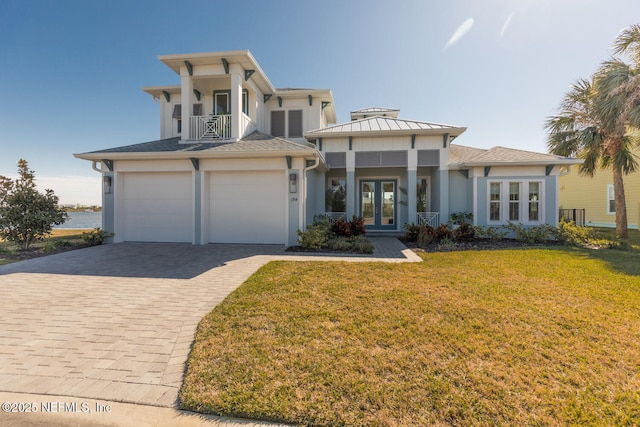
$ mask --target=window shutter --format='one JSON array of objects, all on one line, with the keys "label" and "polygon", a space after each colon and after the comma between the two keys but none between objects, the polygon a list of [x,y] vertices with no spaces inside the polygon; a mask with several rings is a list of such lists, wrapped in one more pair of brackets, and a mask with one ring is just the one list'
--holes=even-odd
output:
[{"label": "window shutter", "polygon": [[173,111],[172,118],[177,119],[181,119],[182,115],[181,114],[181,104],[175,104],[174,107]]},{"label": "window shutter", "polygon": [[303,137],[302,114],[302,110],[292,110],[288,112],[289,119],[288,128],[288,137],[292,138],[295,137]]},{"label": "window shutter", "polygon": [[285,111],[271,111],[271,135],[277,137],[285,137]]}]

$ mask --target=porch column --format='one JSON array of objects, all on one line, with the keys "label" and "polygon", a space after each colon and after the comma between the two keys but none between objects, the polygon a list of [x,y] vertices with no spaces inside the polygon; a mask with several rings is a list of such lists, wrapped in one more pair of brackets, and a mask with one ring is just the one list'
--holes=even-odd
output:
[{"label": "porch column", "polygon": [[201,199],[202,191],[202,173],[199,169],[192,172],[193,178],[193,195],[194,199],[193,206],[193,238],[192,243],[195,245],[199,245],[203,244],[202,233],[202,197]]},{"label": "porch column", "polygon": [[444,223],[448,221],[450,213],[449,210],[449,171],[446,169],[441,169],[439,172],[439,207],[440,223]]},{"label": "porch column", "polygon": [[231,139],[237,140],[241,138],[242,104],[242,75],[239,73],[233,73],[230,75],[231,79],[231,98],[230,102],[231,112]]},{"label": "porch column", "polygon": [[355,177],[355,151],[347,151],[346,156],[346,213],[347,219],[349,219],[356,215],[357,209],[358,190]]},{"label": "porch column", "polygon": [[417,210],[417,150],[408,150],[408,156],[407,179],[408,185],[407,192],[408,202],[407,206],[408,210],[408,214],[407,223],[417,223],[417,218],[416,214]]},{"label": "porch column", "polygon": [[407,171],[407,175],[408,187],[407,191],[408,203],[408,214],[407,223],[417,223],[417,170],[413,169]]},{"label": "porch column", "polygon": [[193,103],[192,99],[193,89],[193,79],[189,76],[185,66],[185,68],[181,70],[181,123],[182,129],[181,136],[181,140],[185,141],[191,139],[195,139],[196,135],[190,135],[190,116],[193,110]]}]

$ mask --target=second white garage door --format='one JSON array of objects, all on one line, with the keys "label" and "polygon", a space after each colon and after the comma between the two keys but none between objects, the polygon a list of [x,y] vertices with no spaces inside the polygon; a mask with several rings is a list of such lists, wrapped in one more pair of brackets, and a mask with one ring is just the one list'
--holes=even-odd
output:
[{"label": "second white garage door", "polygon": [[285,175],[281,170],[273,172],[234,172],[214,173],[210,174],[210,222],[209,241],[213,243],[248,243],[271,244],[285,244],[285,223],[286,184]]}]

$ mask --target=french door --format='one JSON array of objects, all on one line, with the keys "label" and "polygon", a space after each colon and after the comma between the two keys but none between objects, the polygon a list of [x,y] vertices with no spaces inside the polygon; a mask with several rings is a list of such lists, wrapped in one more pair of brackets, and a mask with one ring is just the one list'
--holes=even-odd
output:
[{"label": "french door", "polygon": [[360,182],[360,210],[366,229],[397,229],[396,220],[397,203],[396,186],[396,180],[364,180]]}]

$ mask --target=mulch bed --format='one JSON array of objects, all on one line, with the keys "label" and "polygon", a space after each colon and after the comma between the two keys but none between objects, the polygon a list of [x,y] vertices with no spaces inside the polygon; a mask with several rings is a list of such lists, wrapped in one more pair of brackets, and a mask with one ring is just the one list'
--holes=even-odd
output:
[{"label": "mulch bed", "polygon": [[13,262],[21,261],[41,257],[83,248],[90,246],[90,245],[82,243],[84,244],[74,244],[62,246],[53,249],[45,250],[41,248],[35,248],[24,251],[20,250],[9,252],[4,252],[0,251],[0,260],[9,260]]}]

